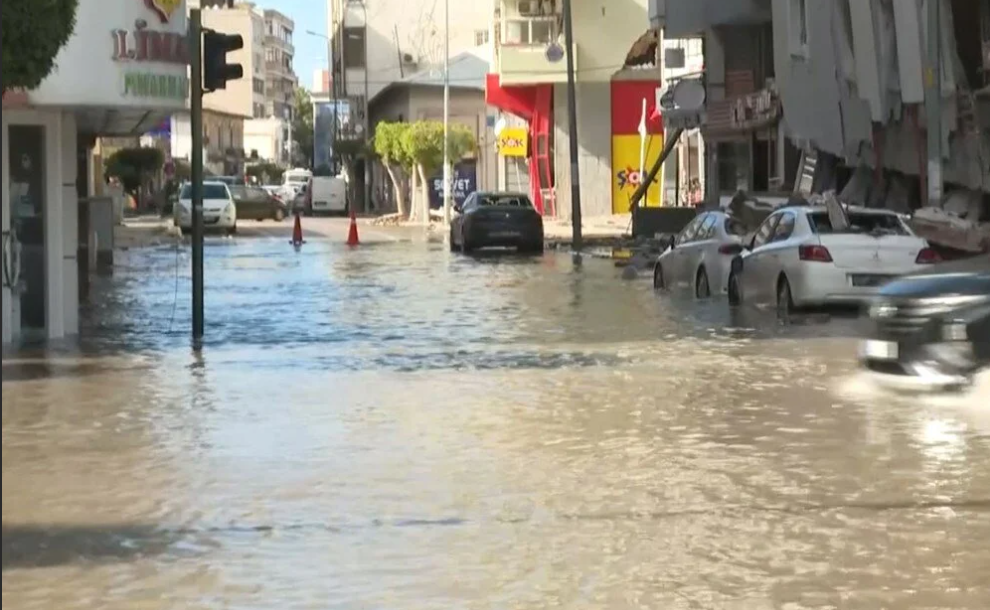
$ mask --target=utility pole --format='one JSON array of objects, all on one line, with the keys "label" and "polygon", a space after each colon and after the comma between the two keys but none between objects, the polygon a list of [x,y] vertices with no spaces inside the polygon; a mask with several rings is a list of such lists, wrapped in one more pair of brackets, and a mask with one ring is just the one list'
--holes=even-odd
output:
[{"label": "utility pole", "polygon": [[449,77],[450,44],[449,29],[449,0],[444,0],[444,17],[445,21],[444,32],[443,101],[443,191],[444,224],[449,226],[451,218],[451,169],[449,145],[450,82]]},{"label": "utility pole", "polygon": [[927,205],[937,207],[941,205],[943,193],[943,166],[941,116],[942,109],[941,72],[942,49],[941,24],[941,8],[942,0],[927,0],[927,62],[925,78],[926,91],[927,145],[928,160],[927,175]]},{"label": "utility pole", "polygon": [[564,0],[562,5],[565,35],[565,50],[567,77],[567,100],[569,143],[572,228],[572,248],[576,251],[580,251],[583,246],[579,169],[578,154],[579,156],[576,103],[575,66],[573,54],[574,45],[571,0]]},{"label": "utility pole", "polygon": [[197,349],[204,334],[204,260],[203,187],[203,146],[202,105],[203,99],[202,26],[201,9],[195,8],[190,10],[189,31],[189,42],[191,69],[190,118],[192,149],[191,154],[192,228],[192,335]]}]

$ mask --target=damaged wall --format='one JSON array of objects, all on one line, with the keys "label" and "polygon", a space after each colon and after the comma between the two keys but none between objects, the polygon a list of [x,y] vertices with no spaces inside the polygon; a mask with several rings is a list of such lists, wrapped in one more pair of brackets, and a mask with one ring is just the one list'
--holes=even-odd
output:
[{"label": "damaged wall", "polygon": [[[918,177],[925,167],[924,110],[918,104],[920,78],[926,20],[924,0],[821,0],[817,1],[773,0],[774,44],[776,77],[782,100],[786,133],[800,146],[810,146],[842,157],[848,165],[875,166],[879,152],[883,167]],[[964,81],[957,56],[951,2],[943,0],[943,36],[945,50],[943,64],[943,149],[946,153],[944,181],[990,193],[990,135],[985,131],[961,129],[957,84]],[[797,11],[803,3],[806,13],[803,25]],[[970,106],[970,100],[963,99],[963,108]],[[879,127],[875,143],[874,122]],[[985,126],[990,117],[979,117]]]}]

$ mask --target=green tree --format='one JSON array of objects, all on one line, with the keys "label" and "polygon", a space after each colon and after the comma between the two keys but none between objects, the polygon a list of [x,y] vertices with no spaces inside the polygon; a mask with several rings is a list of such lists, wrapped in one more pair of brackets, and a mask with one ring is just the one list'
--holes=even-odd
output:
[{"label": "green tree", "polygon": [[135,148],[123,148],[112,153],[105,161],[105,176],[118,178],[127,192],[139,196],[143,187],[157,172],[161,170],[164,163],[164,154],[160,149],[147,147],[139,147]]},{"label": "green tree", "polygon": [[17,88],[34,89],[50,74],[54,67],[54,61],[60,49],[66,44],[75,27],[78,0],[3,0],[0,6],[0,27],[2,31],[2,92]]},{"label": "green tree", "polygon": [[[425,221],[429,222],[429,202],[427,177],[443,167],[444,148],[443,123],[436,121],[420,121],[409,125],[400,138],[404,153],[411,162],[418,177],[422,191],[422,204]],[[469,129],[461,125],[450,125],[448,137],[448,148],[449,162],[453,164],[459,161],[476,148],[475,136]],[[445,209],[444,219],[449,219],[450,209]]]},{"label": "green tree", "polygon": [[291,164],[301,160],[303,167],[312,168],[314,149],[314,123],[312,99],[308,91],[301,87],[297,87],[295,94],[292,123],[293,157],[290,162]]},{"label": "green tree", "polygon": [[404,198],[405,187],[407,180],[403,174],[412,164],[402,144],[402,138],[405,131],[409,128],[409,124],[405,123],[381,122],[376,127],[372,145],[374,151],[378,156],[388,175],[394,190],[396,201],[397,213],[404,218],[407,214]]},{"label": "green tree", "polygon": [[249,176],[256,178],[263,184],[273,184],[279,182],[284,171],[282,167],[274,163],[266,161],[262,161],[245,167],[245,173]]}]

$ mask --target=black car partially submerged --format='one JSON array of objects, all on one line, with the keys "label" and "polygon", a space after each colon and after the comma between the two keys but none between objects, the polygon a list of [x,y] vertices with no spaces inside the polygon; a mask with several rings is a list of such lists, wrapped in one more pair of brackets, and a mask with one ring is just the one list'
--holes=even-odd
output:
[{"label": "black car partially submerged", "polygon": [[542,252],[544,248],[544,230],[542,217],[537,211],[527,195],[520,193],[496,192],[478,192],[470,194],[463,204],[454,206],[455,215],[451,222],[449,243],[452,250],[460,250],[466,253],[485,247],[514,247],[523,252]]},{"label": "black car partially submerged", "polygon": [[863,365],[885,385],[906,389],[941,391],[962,388],[971,384],[976,373],[990,366],[990,256],[983,256],[937,265],[930,269],[902,277],[884,286],[869,307],[869,313],[872,323],[871,337],[862,344],[860,358]]}]

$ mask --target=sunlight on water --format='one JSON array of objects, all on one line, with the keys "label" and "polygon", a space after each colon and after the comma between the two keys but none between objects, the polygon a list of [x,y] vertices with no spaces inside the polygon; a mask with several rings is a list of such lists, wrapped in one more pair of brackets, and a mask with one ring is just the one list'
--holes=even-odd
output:
[{"label": "sunlight on water", "polygon": [[977,376],[972,386],[957,392],[923,393],[900,391],[889,389],[880,385],[868,373],[858,372],[837,379],[833,385],[833,393],[839,398],[853,403],[868,404],[893,403],[897,405],[953,409],[968,413],[979,419],[985,418],[990,430],[990,369]]}]

